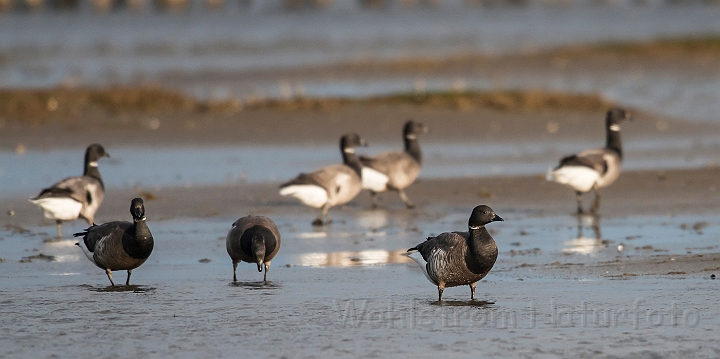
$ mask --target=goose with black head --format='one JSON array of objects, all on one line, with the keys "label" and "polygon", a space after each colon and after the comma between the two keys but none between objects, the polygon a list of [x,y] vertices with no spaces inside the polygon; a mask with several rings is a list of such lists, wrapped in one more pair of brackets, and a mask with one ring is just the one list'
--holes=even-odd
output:
[{"label": "goose with black head", "polygon": [[471,300],[475,300],[476,283],[487,275],[495,264],[498,254],[498,248],[495,241],[485,227],[488,223],[504,220],[488,206],[480,205],[473,209],[469,219],[467,232],[448,232],[432,237],[412,248],[408,249],[408,256],[418,264],[429,281],[437,286],[439,301],[442,301],[444,288],[465,285],[469,285],[471,290]]},{"label": "goose with black head", "polygon": [[75,233],[74,237],[83,237],[77,244],[83,251],[87,258],[97,266],[105,271],[113,287],[115,285],[112,275],[112,271],[127,270],[127,276],[126,285],[129,285],[132,270],[143,264],[149,257],[154,247],[154,240],[146,222],[144,202],[139,198],[134,198],[131,203],[130,212],[133,218],[133,222],[118,221],[110,222],[99,225],[94,225],[79,233]]}]

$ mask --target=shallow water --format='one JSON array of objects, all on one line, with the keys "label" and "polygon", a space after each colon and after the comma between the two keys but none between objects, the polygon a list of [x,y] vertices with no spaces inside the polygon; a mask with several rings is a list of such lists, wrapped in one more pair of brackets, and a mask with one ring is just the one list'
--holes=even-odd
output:
[{"label": "shallow water", "polygon": [[[72,240],[45,242],[55,227],[28,227],[26,234],[0,230],[0,277],[3,283],[0,293],[0,354],[10,357],[89,356],[106,357],[229,356],[233,353],[262,353],[267,357],[432,356],[439,353],[476,358],[478,350],[488,357],[577,357],[583,355],[606,357],[715,357],[720,351],[716,341],[720,327],[720,312],[716,306],[717,282],[707,278],[708,273],[673,276],[638,276],[622,280],[600,277],[547,276],[515,269],[519,263],[548,264],[557,261],[591,264],[602,260],[669,254],[716,252],[720,221],[714,216],[656,216],[604,220],[600,223],[603,245],[584,244],[585,250],[574,251],[578,240],[594,240],[590,219],[583,219],[583,235],[578,236],[575,217],[539,217],[496,209],[507,221],[490,224],[501,251],[494,270],[478,287],[478,302],[470,302],[468,287],[447,288],[443,304],[436,301],[436,290],[415,265],[399,253],[439,231],[462,229],[468,215],[431,207],[418,215],[405,211],[338,210],[333,213],[334,223],[323,230],[313,229],[303,214],[281,208],[272,213],[283,235],[283,245],[268,274],[270,284],[263,284],[254,264],[241,264],[238,269],[239,283],[231,283],[232,265],[225,251],[224,236],[235,218],[215,218],[148,221],[157,243],[151,258],[133,273],[131,287],[109,288],[105,274],[89,262]],[[25,257],[41,253],[56,258],[51,261],[42,259],[20,262]],[[116,282],[124,281],[125,273],[115,272]],[[695,230],[692,224],[705,222]]]},{"label": "shallow water", "polygon": [[[155,148],[152,156],[140,155],[147,152],[136,147],[108,149],[112,157],[101,159],[100,169],[107,188],[189,186],[226,184],[244,181],[252,182],[285,181],[298,174],[341,161],[336,146],[228,146],[224,147],[199,147]],[[543,142],[440,144],[424,141],[423,145],[424,161],[422,178],[449,178],[486,176],[543,174],[563,156],[586,147],[587,143],[568,141]],[[82,148],[62,150],[40,151],[29,149],[21,154],[0,150],[0,196],[23,194],[30,197],[62,178],[82,174]],[[710,165],[719,161],[720,139],[712,136],[694,138],[675,138],[671,141],[646,139],[627,143],[625,149],[627,154],[623,165],[625,170],[692,168]],[[370,155],[399,148],[395,146],[381,145],[359,150],[359,153]]]}]

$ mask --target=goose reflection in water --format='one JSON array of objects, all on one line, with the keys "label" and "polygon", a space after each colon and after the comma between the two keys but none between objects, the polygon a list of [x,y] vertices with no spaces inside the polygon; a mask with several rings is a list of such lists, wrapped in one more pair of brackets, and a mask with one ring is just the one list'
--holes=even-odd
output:
[{"label": "goose reflection in water", "polygon": [[406,251],[402,250],[389,251],[380,249],[376,250],[369,250],[353,252],[354,251],[331,252],[327,253],[319,252],[302,254],[298,256],[299,265],[306,266],[322,266],[345,267],[361,266],[378,265],[400,263],[408,263],[412,261],[405,255]]},{"label": "goose reflection in water", "polygon": [[[596,215],[577,215],[577,234],[576,238],[564,242],[565,248],[561,249],[563,253],[588,254],[592,254],[601,250],[607,247],[607,241],[601,239],[600,222],[599,216],[595,214]],[[585,237],[583,233],[585,227],[590,227],[594,233],[594,238]]]}]

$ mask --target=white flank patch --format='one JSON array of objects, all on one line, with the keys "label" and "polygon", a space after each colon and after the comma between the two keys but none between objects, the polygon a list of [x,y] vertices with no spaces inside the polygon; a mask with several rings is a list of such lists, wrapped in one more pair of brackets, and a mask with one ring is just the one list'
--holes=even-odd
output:
[{"label": "white flank patch", "polygon": [[47,198],[42,198],[30,201],[44,209],[44,217],[48,218],[68,221],[77,219],[82,208],[82,204],[74,199],[63,197],[51,197]]},{"label": "white flank patch", "polygon": [[297,198],[304,204],[311,207],[318,208],[322,207],[328,200],[327,191],[323,188],[316,185],[291,185],[281,189],[279,194],[283,196],[291,196]]},{"label": "white flank patch", "polygon": [[408,257],[409,257],[419,265],[427,279],[431,282],[434,283],[434,282],[430,277],[427,271],[427,263],[423,258],[420,252],[416,250],[412,250],[407,253]]},{"label": "white flank patch", "polygon": [[89,251],[89,250],[85,244],[83,239],[81,238],[78,242],[77,244],[82,250],[88,259],[94,263],[93,253]]},{"label": "white flank patch", "polygon": [[361,178],[362,176],[362,188],[365,189],[371,190],[375,192],[382,192],[386,190],[388,181],[389,181],[388,176],[372,168],[368,167],[362,167]]},{"label": "white flank patch", "polygon": [[598,172],[588,167],[582,166],[564,166],[548,173],[547,178],[549,181],[553,181],[561,184],[568,185],[576,191],[583,192],[587,192],[593,188],[593,187],[601,177]]}]

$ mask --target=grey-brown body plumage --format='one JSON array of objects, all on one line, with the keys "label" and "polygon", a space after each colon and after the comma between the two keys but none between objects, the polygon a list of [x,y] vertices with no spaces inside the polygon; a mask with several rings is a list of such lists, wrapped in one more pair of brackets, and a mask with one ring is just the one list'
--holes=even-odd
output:
[{"label": "grey-brown body plumage", "polygon": [[372,157],[360,156],[360,160],[363,166],[362,173],[363,189],[370,190],[373,209],[377,206],[377,192],[392,191],[397,192],[408,208],[413,208],[414,204],[407,196],[404,190],[414,182],[420,174],[422,166],[422,153],[417,138],[417,134],[427,132],[427,127],[421,123],[410,120],[403,126],[404,151],[394,151],[382,153]]},{"label": "grey-brown body plumage", "polygon": [[623,149],[620,134],[620,123],[632,118],[624,109],[616,108],[606,112],[606,144],[604,148],[590,149],[562,158],[558,166],[547,173],[547,180],[570,186],[576,192],[577,208],[577,214],[583,213],[581,200],[583,193],[594,191],[595,196],[589,212],[595,214],[599,208],[600,202],[600,197],[597,190],[608,186],[618,179],[621,171],[623,155]]},{"label": "grey-brown body plumage", "polygon": [[154,240],[146,222],[144,211],[144,205],[141,199],[137,198],[132,201],[131,210],[133,217],[133,222],[115,221],[89,227],[83,232],[74,234],[76,237],[83,236],[82,240],[78,244],[89,259],[98,267],[105,270],[112,285],[114,285],[111,271],[125,270],[129,273],[125,284],[128,286],[132,270],[142,265],[149,257],[154,247]]},{"label": "grey-brown body plumage", "polygon": [[258,271],[262,271],[264,265],[264,281],[267,281],[267,274],[272,260],[279,251],[281,244],[281,238],[280,233],[275,223],[269,218],[262,216],[247,216],[241,218],[234,222],[226,238],[226,248],[228,253],[232,260],[233,266],[233,281],[237,281],[236,272],[238,263],[242,261],[250,263],[256,263],[258,267]]},{"label": "grey-brown body plumage", "polygon": [[98,160],[109,155],[100,144],[91,144],[86,150],[84,164],[84,171],[82,176],[69,177],[57,182],[50,187],[44,189],[35,197],[29,200],[43,209],[44,217],[57,220],[58,239],[62,237],[62,221],[68,221],[84,218],[90,225],[94,224],[94,217],[104,198],[104,185],[98,167]]},{"label": "grey-brown body plumage", "polygon": [[485,228],[485,224],[495,221],[503,221],[487,206],[481,205],[474,208],[469,221],[469,232],[446,232],[434,237],[430,237],[424,242],[408,250],[409,255],[421,268],[428,279],[438,287],[439,298],[442,302],[442,294],[445,288],[464,285],[469,285],[471,289],[471,299],[474,299],[476,282],[482,279],[489,273],[496,261],[498,254],[498,249],[494,240]]},{"label": "grey-brown body plumage", "polygon": [[308,206],[321,209],[319,216],[313,221],[313,225],[322,225],[328,222],[327,219],[328,211],[332,206],[345,204],[355,198],[362,188],[361,175],[361,164],[355,152],[355,146],[366,146],[365,142],[358,134],[345,134],[340,141],[340,146],[344,164],[338,164],[327,166],[310,173],[302,173],[295,178],[285,183],[280,186],[280,195],[295,197]]}]

